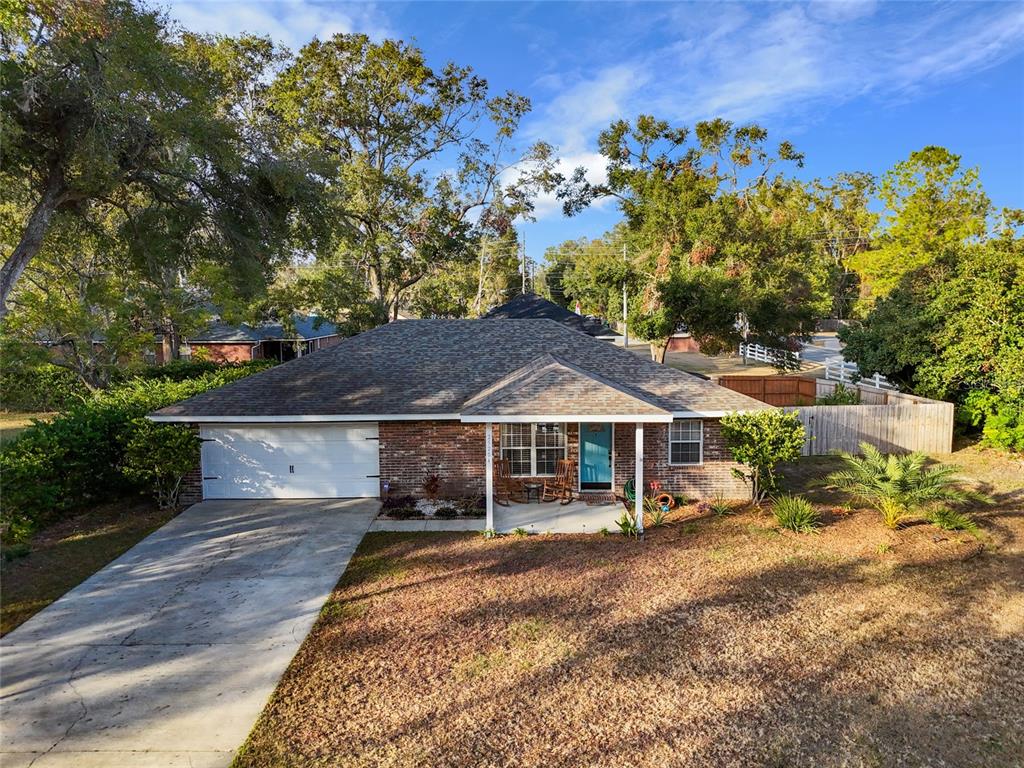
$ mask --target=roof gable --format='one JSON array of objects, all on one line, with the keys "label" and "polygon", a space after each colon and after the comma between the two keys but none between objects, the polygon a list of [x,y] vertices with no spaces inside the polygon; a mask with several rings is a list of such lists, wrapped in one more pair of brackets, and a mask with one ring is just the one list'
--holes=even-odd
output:
[{"label": "roof gable", "polygon": [[537,360],[508,375],[468,400],[460,411],[463,416],[543,415],[548,416],[649,415],[670,418],[670,413],[639,394],[631,392],[625,387],[546,353]]}]

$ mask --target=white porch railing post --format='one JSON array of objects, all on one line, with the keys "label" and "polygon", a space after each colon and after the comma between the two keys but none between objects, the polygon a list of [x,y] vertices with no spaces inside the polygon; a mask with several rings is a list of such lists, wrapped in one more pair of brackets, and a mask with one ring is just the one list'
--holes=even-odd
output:
[{"label": "white porch railing post", "polygon": [[643,518],[644,490],[643,468],[644,460],[644,430],[643,423],[637,423],[635,429],[635,519],[638,533],[643,533],[644,522]]},{"label": "white porch railing post", "polygon": [[493,459],[493,430],[491,422],[486,422],[485,427],[485,490],[486,498],[486,531],[494,531],[494,526]]}]

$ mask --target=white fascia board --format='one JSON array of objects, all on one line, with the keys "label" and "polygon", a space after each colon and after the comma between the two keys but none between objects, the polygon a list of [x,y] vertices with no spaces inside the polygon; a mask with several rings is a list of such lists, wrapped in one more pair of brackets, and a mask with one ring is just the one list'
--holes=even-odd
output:
[{"label": "white fascia board", "polygon": [[300,415],[236,416],[200,416],[151,414],[146,417],[153,422],[168,423],[213,423],[220,424],[243,423],[297,423],[405,421],[459,420],[459,414],[346,414]]},{"label": "white fascia board", "polygon": [[462,423],[525,423],[554,422],[639,423],[667,423],[672,421],[674,415],[666,413],[664,414],[613,415],[569,414],[506,415],[465,415],[461,417]]},{"label": "white fascia board", "polygon": [[671,413],[674,419],[700,418],[720,418],[735,413],[739,413],[756,412],[762,410],[767,410],[767,408],[754,408],[752,409],[739,409],[707,411],[675,411]]}]

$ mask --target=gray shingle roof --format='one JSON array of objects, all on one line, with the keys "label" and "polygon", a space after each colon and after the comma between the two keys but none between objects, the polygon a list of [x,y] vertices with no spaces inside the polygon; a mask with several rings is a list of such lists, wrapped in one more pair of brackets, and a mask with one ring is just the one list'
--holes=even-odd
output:
[{"label": "gray shingle roof", "polygon": [[296,314],[291,317],[295,328],[295,333],[285,330],[281,323],[269,323],[253,326],[246,324],[232,325],[222,321],[213,321],[202,330],[187,340],[192,343],[256,343],[262,340],[287,340],[298,339],[305,340],[337,334],[338,330],[335,324],[320,319],[316,316],[307,316]]},{"label": "gray shingle roof", "polygon": [[653,403],[642,393],[634,392],[593,372],[589,372],[549,354],[545,354],[536,361],[525,366],[469,400],[461,410],[462,415],[560,415],[564,414],[617,415],[651,415],[667,417],[670,412]]},{"label": "gray shingle roof", "polygon": [[[562,386],[582,387],[582,379],[589,379],[588,390],[574,399],[572,413],[590,414],[588,398],[612,389],[663,411],[703,413],[768,408],[763,403],[548,320],[413,320],[394,322],[342,341],[338,344],[157,411],[159,416],[196,417],[423,415],[455,414],[487,397],[486,391],[526,366],[548,368],[547,391],[556,397]],[[540,385],[530,393],[534,399],[543,395]],[[558,358],[555,367],[546,356]]]},{"label": "gray shingle roof", "polygon": [[617,332],[598,319],[577,314],[535,294],[520,294],[504,304],[494,308],[484,315],[482,319],[550,319],[564,324],[569,327],[596,337],[618,336]]}]

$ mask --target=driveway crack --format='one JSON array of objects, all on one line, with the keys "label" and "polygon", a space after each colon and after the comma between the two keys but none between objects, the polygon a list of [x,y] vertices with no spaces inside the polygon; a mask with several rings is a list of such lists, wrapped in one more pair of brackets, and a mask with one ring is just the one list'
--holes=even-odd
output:
[{"label": "driveway crack", "polygon": [[[241,532],[230,535],[227,543],[227,547],[221,555],[212,557],[207,565],[197,571],[191,576],[178,584],[167,598],[161,602],[147,619],[147,623],[155,617],[186,590],[190,587],[202,581],[212,570],[230,557],[235,551],[242,536]],[[131,640],[145,624],[139,624],[118,644],[124,646],[132,645]]]},{"label": "driveway crack", "polygon": [[89,653],[89,649],[86,648],[76,662],[70,671],[68,676],[67,683],[74,693],[80,708],[79,714],[68,726],[63,733],[46,751],[39,754],[28,764],[28,768],[35,764],[37,760],[50,753],[61,743],[68,738],[73,728],[88,715],[88,707],[84,698],[79,690],[74,683],[75,676]]}]

